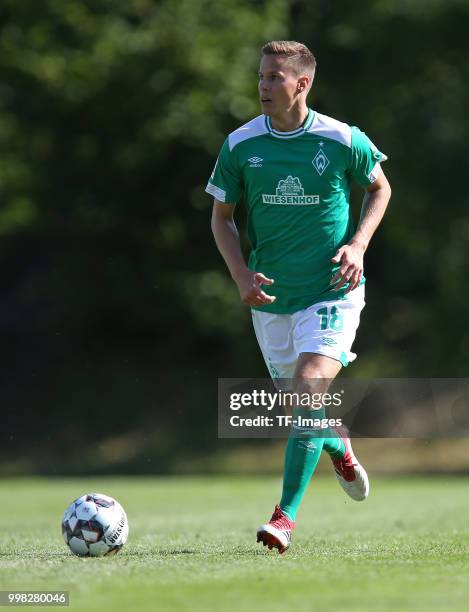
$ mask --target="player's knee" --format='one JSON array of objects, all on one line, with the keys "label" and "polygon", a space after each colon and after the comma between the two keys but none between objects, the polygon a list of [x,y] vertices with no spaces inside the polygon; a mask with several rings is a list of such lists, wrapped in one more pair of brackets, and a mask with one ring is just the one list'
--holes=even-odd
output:
[{"label": "player's knee", "polygon": [[293,384],[295,391],[299,394],[307,394],[311,395],[319,393],[323,393],[327,392],[330,382],[326,377],[326,372],[319,368],[313,369],[315,370],[310,369],[304,372],[299,372],[294,379]]}]

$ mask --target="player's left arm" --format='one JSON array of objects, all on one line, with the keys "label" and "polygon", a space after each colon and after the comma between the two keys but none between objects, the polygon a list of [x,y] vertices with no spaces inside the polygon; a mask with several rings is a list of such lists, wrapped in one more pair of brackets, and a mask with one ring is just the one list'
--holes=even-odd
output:
[{"label": "player's left arm", "polygon": [[346,290],[347,293],[359,286],[363,273],[363,264],[364,254],[372,237],[383,217],[391,196],[391,187],[382,169],[373,183],[367,187],[363,201],[360,218],[356,232],[349,242],[338,249],[331,261],[342,265],[331,281],[331,285],[337,283],[333,289],[338,290],[348,282],[350,283]]}]

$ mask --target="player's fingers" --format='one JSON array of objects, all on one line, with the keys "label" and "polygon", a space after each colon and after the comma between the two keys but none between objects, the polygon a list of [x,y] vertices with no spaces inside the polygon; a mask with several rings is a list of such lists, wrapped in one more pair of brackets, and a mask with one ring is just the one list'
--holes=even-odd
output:
[{"label": "player's fingers", "polygon": [[264,303],[272,303],[276,300],[276,296],[272,296],[267,294],[263,292],[261,292],[260,298],[263,302]]},{"label": "player's fingers", "polygon": [[347,271],[344,274],[339,282],[335,285],[334,290],[337,291],[343,287],[349,280],[351,277],[353,273],[353,268],[352,270],[350,266]]},{"label": "player's fingers", "polygon": [[265,304],[273,303],[277,297],[269,295],[262,291],[256,290],[247,295],[243,302],[251,306],[257,306]]},{"label": "player's fingers", "polygon": [[247,293],[242,299],[243,303],[247,304],[248,305],[256,305],[260,302],[259,301],[258,297],[259,291],[253,287],[252,290]]},{"label": "player's fingers", "polygon": [[247,299],[247,298],[243,300],[244,303],[249,306],[257,306],[261,305],[261,304],[260,300],[254,299]]},{"label": "player's fingers", "polygon": [[357,276],[357,280],[355,285],[354,288],[354,289],[358,287],[360,285],[363,275],[363,270],[360,270]]},{"label": "player's fingers", "polygon": [[343,274],[342,269],[340,269],[332,278],[330,282],[331,285],[333,285],[341,278]]},{"label": "player's fingers", "polygon": [[251,307],[257,307],[262,306],[273,303],[274,300],[275,302],[275,298],[271,298],[268,300],[257,300],[247,301],[244,303]]},{"label": "player's fingers", "polygon": [[340,260],[342,256],[344,251],[344,247],[340,247],[334,256],[331,260],[331,262],[336,263],[338,263]]},{"label": "player's fingers", "polygon": [[357,288],[360,282],[362,274],[361,270],[356,270],[358,271],[355,271],[350,280],[349,286],[347,288],[345,292],[346,293],[348,293],[352,291],[356,288]]},{"label": "player's fingers", "polygon": [[274,282],[274,280],[267,277],[262,273],[257,273],[253,276],[258,284],[268,285],[272,285]]},{"label": "player's fingers", "polygon": [[335,284],[338,280],[346,274],[349,269],[350,266],[347,264],[345,264],[341,266],[341,267],[333,277],[331,280],[331,285]]},{"label": "player's fingers", "polygon": [[255,293],[257,294],[251,296],[251,298],[257,305],[262,304],[273,303],[271,302],[275,301],[276,297],[274,296],[269,295],[262,291],[259,291]]}]

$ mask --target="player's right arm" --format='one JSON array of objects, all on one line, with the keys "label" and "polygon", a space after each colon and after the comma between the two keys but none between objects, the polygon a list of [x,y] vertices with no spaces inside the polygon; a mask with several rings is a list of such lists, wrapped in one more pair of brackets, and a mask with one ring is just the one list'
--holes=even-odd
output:
[{"label": "player's right arm", "polygon": [[234,219],[235,204],[221,202],[215,198],[213,207],[211,226],[215,241],[233,279],[237,285],[242,302],[250,306],[259,306],[272,303],[276,298],[267,294],[262,290],[261,285],[270,285],[275,281],[266,277],[262,273],[250,271],[246,264],[241,248],[239,234]]}]

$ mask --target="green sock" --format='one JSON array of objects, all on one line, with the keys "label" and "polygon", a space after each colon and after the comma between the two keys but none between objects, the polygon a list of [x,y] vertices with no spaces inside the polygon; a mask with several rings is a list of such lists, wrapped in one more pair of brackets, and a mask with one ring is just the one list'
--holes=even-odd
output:
[{"label": "green sock", "polygon": [[341,459],[345,454],[346,450],[345,445],[341,438],[333,429],[329,428],[329,431],[332,437],[324,438],[324,442],[323,447],[325,451],[329,454],[331,458],[337,459]]},{"label": "green sock", "polygon": [[[298,508],[319,460],[325,438],[318,437],[316,430],[305,431],[300,437],[290,436],[286,447],[284,471],[282,497],[279,505],[283,511],[291,520],[295,520]],[[324,418],[324,409],[312,411],[308,409],[294,409],[293,414],[294,419],[300,416],[306,418]]]}]

